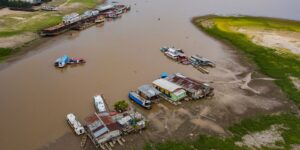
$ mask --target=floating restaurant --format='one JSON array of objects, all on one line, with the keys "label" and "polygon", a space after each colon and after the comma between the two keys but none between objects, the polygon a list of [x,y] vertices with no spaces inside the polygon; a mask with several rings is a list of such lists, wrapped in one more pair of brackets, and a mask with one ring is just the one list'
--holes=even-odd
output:
[{"label": "floating restaurant", "polygon": [[171,82],[165,79],[158,79],[152,82],[152,83],[154,87],[158,90],[163,93],[163,97],[170,101],[171,102],[177,102],[181,100],[187,96],[186,92],[182,87]]}]

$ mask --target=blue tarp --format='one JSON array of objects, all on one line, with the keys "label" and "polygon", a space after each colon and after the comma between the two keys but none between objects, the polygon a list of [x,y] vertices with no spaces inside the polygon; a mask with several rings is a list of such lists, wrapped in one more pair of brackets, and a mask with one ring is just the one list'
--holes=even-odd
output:
[{"label": "blue tarp", "polygon": [[65,55],[60,58],[60,62],[67,63],[68,63],[69,59],[69,56]]},{"label": "blue tarp", "polygon": [[161,74],[161,78],[165,78],[169,76],[168,75],[166,72],[164,72]]},{"label": "blue tarp", "polygon": [[59,67],[63,67],[68,63],[70,59],[69,56],[65,55],[61,57],[56,60],[56,64],[57,62]]}]

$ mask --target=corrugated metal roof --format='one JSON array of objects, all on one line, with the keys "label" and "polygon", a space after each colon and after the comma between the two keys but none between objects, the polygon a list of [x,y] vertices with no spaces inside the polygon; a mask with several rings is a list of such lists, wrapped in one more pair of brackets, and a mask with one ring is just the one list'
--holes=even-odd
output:
[{"label": "corrugated metal roof", "polygon": [[143,93],[149,98],[150,98],[159,94],[160,94],[160,92],[152,86],[147,84],[145,85],[143,85],[138,88],[139,91]]},{"label": "corrugated metal roof", "polygon": [[171,82],[164,79],[158,79],[152,82],[154,85],[155,85],[165,89],[171,92],[173,92],[178,89],[181,89],[182,87]]},{"label": "corrugated metal roof", "polygon": [[178,73],[177,74],[173,74],[166,78],[169,81],[176,84],[181,86],[186,90],[189,92],[195,92],[199,90],[205,91],[208,90],[207,92],[212,92],[213,90],[214,89],[207,84],[203,82],[199,81],[196,80],[188,77],[186,77]]},{"label": "corrugated metal roof", "polygon": [[94,138],[95,136],[96,138],[102,135],[107,132],[109,132],[109,129],[107,127],[103,126],[104,127],[93,133],[94,134]]}]

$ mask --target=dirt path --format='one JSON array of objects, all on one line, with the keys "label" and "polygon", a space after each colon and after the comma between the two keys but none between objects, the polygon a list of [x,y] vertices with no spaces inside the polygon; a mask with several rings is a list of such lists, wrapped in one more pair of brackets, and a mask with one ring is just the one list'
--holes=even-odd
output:
[{"label": "dirt path", "polygon": [[16,11],[11,10],[7,8],[2,8],[4,9],[0,9],[0,16],[8,15],[15,14],[30,14],[31,12]]}]

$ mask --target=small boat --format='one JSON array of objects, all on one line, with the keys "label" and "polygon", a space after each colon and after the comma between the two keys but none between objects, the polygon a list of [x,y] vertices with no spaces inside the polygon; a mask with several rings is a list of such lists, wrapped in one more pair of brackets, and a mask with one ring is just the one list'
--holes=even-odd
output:
[{"label": "small boat", "polygon": [[65,55],[61,57],[56,60],[54,64],[56,67],[62,68],[66,66],[69,62],[70,59],[69,56]]},{"label": "small boat", "polygon": [[119,15],[115,14],[109,14],[108,13],[107,18],[111,18],[114,19],[119,17]]},{"label": "small boat", "polygon": [[187,59],[189,58],[184,55],[180,55],[177,57],[177,61],[182,64],[185,65],[189,65],[190,63],[189,59]]},{"label": "small boat", "polygon": [[121,9],[116,9],[115,12],[116,15],[121,15],[123,12],[123,10]]},{"label": "small boat", "polygon": [[111,10],[106,12],[105,11],[104,16],[107,18],[117,18],[118,16],[116,13],[116,11]]},{"label": "small boat", "polygon": [[166,54],[165,55],[170,58],[174,60],[177,60],[178,57],[179,56],[174,53],[168,51],[164,53]]},{"label": "small boat", "polygon": [[107,112],[107,108],[103,98],[101,95],[97,95],[95,96],[94,97],[94,104],[97,112],[100,113]]},{"label": "small boat", "polygon": [[129,6],[123,5],[114,5],[115,10],[120,10],[122,13],[125,12],[129,9],[130,9]]},{"label": "small boat", "polygon": [[95,21],[95,23],[101,23],[105,22],[105,17],[103,16],[99,16]]},{"label": "small boat", "polygon": [[181,49],[179,49],[172,47],[161,47],[160,50],[161,52],[165,52],[169,51],[173,53],[179,53],[183,54],[185,52]]},{"label": "small boat", "polygon": [[73,128],[75,133],[78,135],[84,134],[85,132],[85,131],[82,125],[81,125],[79,121],[77,121],[75,115],[72,113],[67,114],[67,118],[66,116],[67,121],[72,128]]},{"label": "small boat", "polygon": [[58,7],[53,6],[49,6],[45,5],[46,6],[42,6],[41,10],[48,11],[58,11]]},{"label": "small boat", "polygon": [[68,63],[73,64],[82,64],[87,62],[83,59],[81,58],[71,58]]},{"label": "small boat", "polygon": [[151,109],[151,101],[149,100],[147,100],[139,95],[137,92],[133,91],[129,92],[129,98],[141,106],[147,109]]},{"label": "small boat", "polygon": [[189,59],[192,65],[197,66],[207,66],[214,67],[216,66],[215,63],[214,63],[208,59],[204,57],[197,55],[192,55],[190,59]]},{"label": "small boat", "polygon": [[160,48],[161,53],[162,52],[168,57],[179,62],[180,63],[186,65],[190,64],[190,61],[189,61],[187,56],[184,53],[182,49],[178,49],[166,47],[161,47],[163,48]]}]

